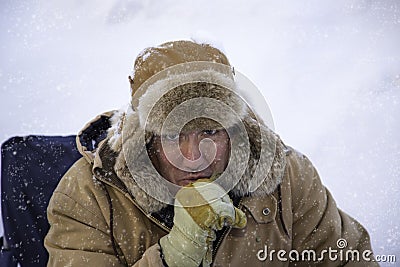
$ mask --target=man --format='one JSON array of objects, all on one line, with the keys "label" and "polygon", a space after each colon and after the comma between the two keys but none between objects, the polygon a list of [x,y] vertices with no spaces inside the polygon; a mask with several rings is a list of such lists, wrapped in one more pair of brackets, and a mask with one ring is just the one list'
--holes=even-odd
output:
[{"label": "man", "polygon": [[50,255],[48,266],[317,266],[374,266],[368,233],[360,224],[337,208],[332,196],[322,184],[315,169],[307,158],[284,144],[246,99],[250,89],[238,86],[235,72],[224,54],[213,46],[187,41],[175,41],[147,49],[137,57],[131,82],[132,98],[128,110],[103,114],[88,124],[78,136],[77,141],[83,158],[77,161],[63,177],[53,195],[48,208],[48,217],[51,227],[44,243]]}]

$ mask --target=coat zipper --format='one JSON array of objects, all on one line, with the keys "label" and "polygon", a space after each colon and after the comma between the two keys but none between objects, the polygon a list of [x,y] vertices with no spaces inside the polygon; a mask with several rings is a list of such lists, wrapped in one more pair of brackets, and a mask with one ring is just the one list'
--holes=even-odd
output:
[{"label": "coat zipper", "polygon": [[[125,195],[125,197],[128,197],[135,206],[152,221],[158,226],[168,233],[172,230],[168,227],[162,223],[156,218],[151,215],[152,214],[147,214],[144,210],[140,205],[136,203],[129,193],[128,191],[125,191],[109,182],[105,181],[104,182],[115,188]],[[216,246],[212,254],[212,265],[213,267],[215,261],[215,257],[220,246],[223,241],[232,228],[233,227],[227,227],[218,241]],[[239,210],[242,206],[242,202],[243,198],[241,198],[238,204],[238,205]]]},{"label": "coat zipper", "polygon": [[[219,248],[221,244],[229,233],[232,228],[233,227],[227,227],[224,231],[222,235],[218,241],[216,246],[214,250],[213,249],[212,258],[212,262],[211,266],[214,266],[215,262],[215,258]],[[238,205],[239,210],[242,206],[242,202],[243,198],[241,198],[238,204]]]},{"label": "coat zipper", "polygon": [[215,258],[220,245],[232,228],[233,227],[227,227],[224,231],[222,235],[218,241],[216,246],[214,250],[213,249],[212,258],[212,266],[213,266],[215,262]]},{"label": "coat zipper", "polygon": [[158,226],[168,233],[172,230],[171,229],[165,225],[156,218],[151,215],[152,214],[147,214],[130,196],[128,192],[128,195],[129,199],[133,202],[136,207],[143,212],[146,216],[147,217],[152,221]]},{"label": "coat zipper", "polygon": [[116,186],[108,181],[104,181],[103,179],[101,180],[119,191],[124,194],[124,196],[128,198],[141,212],[158,226],[168,233],[172,230],[171,229],[162,223],[156,218],[154,217],[150,214],[146,213],[146,212],[140,205],[136,203],[129,193],[129,192],[122,189],[117,186]]}]

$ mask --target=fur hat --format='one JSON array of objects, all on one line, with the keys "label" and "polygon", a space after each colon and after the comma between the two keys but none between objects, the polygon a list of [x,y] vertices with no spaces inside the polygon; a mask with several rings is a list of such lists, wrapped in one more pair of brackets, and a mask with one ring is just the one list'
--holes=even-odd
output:
[{"label": "fur hat", "polygon": [[136,93],[138,89],[144,82],[157,73],[167,68],[178,64],[197,61],[201,61],[218,63],[230,66],[230,64],[226,56],[219,50],[208,44],[201,44],[190,41],[180,40],[182,41],[177,41],[167,42],[156,47],[151,47],[147,48],[140,53],[135,60],[133,77],[128,77],[130,78],[132,97]]},{"label": "fur hat", "polygon": [[145,49],[137,58],[135,62],[133,80],[130,76],[133,109],[139,113],[141,126],[150,132],[160,135],[163,129],[163,134],[202,127],[207,129],[218,127],[222,122],[224,128],[232,127],[248,114],[246,103],[237,92],[232,69],[225,55],[219,50],[207,44],[200,44],[189,41],[176,41]]}]

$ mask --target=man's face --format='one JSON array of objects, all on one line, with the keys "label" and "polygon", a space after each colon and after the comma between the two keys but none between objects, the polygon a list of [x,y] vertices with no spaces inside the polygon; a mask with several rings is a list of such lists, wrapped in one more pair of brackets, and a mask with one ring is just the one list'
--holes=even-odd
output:
[{"label": "man's face", "polygon": [[150,151],[150,157],[157,171],[167,180],[179,186],[184,186],[197,180],[203,178],[209,178],[213,175],[222,173],[225,169],[228,163],[230,146],[229,137],[226,131],[222,129],[220,130],[197,130],[174,135],[154,136]]}]

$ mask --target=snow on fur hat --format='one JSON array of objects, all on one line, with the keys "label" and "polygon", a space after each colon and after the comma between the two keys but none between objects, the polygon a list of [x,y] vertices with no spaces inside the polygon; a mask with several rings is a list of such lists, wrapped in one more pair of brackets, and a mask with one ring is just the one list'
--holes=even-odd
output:
[{"label": "snow on fur hat", "polygon": [[226,56],[219,50],[208,44],[200,44],[190,41],[177,41],[167,42],[155,47],[150,47],[143,50],[137,57],[134,64],[134,75],[132,80],[130,76],[132,95],[133,96],[141,85],[152,76],[161,71],[171,66],[183,63],[197,61],[205,61],[224,64],[224,65],[231,66]]},{"label": "snow on fur hat", "polygon": [[140,125],[148,131],[158,134],[172,132],[197,128],[207,129],[214,128],[228,128],[232,126],[249,113],[247,106],[235,90],[236,86],[233,76],[233,70],[226,56],[218,49],[208,44],[201,44],[190,41],[176,41],[165,43],[157,47],[151,47],[146,49],[137,57],[135,61],[133,78],[129,77],[131,85],[132,95],[131,103],[134,110],[138,112],[140,119]]}]

